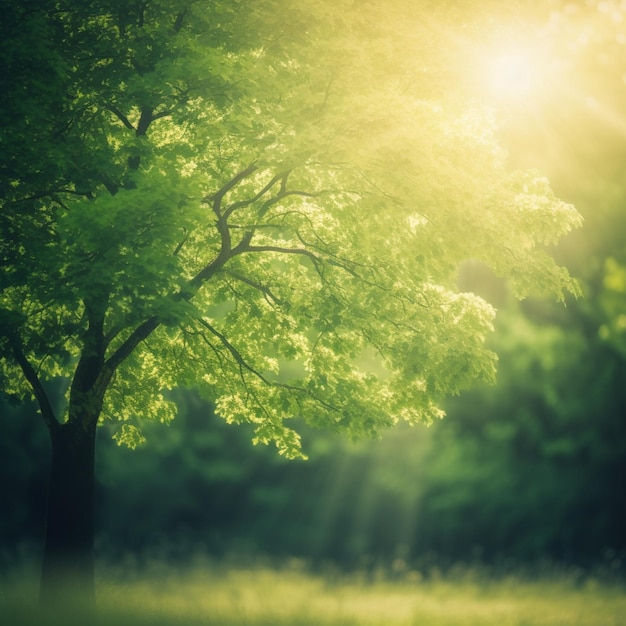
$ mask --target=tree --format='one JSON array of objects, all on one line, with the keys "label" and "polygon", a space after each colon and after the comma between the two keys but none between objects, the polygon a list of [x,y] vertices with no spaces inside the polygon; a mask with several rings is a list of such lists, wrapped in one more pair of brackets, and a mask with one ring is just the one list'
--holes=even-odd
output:
[{"label": "tree", "polygon": [[[119,420],[118,441],[135,447],[141,440],[136,415],[169,422],[176,410],[163,392],[178,386],[193,386],[216,403],[217,412],[229,422],[255,424],[255,443],[275,443],[281,455],[301,456],[298,434],[288,425],[291,417],[356,436],[375,434],[401,420],[426,423],[441,416],[440,399],[481,379],[493,379],[495,356],[483,345],[492,325],[493,309],[478,297],[455,289],[456,267],[465,258],[477,258],[510,279],[516,293],[551,292],[560,298],[577,287],[542,249],[580,222],[575,209],[555,198],[546,180],[532,172],[509,172],[488,120],[456,91],[452,31],[469,16],[430,6],[399,2],[380,8],[343,2],[214,2],[182,0],[55,2],[38,1],[3,6],[2,171],[0,318],[3,392],[18,399],[35,398],[51,437],[52,461],[41,591],[42,602],[53,600],[68,579],[89,603],[93,598],[93,466],[96,426],[104,420]],[[52,402],[49,383],[59,380],[66,384],[65,402]]]}]

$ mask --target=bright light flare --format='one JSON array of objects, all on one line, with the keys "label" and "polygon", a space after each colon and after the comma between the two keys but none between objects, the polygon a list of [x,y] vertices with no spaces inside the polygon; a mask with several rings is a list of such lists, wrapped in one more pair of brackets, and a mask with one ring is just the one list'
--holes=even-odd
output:
[{"label": "bright light flare", "polygon": [[528,51],[516,50],[498,52],[488,62],[485,70],[487,87],[491,95],[497,98],[517,98],[529,96],[537,84],[539,68]]},{"label": "bright light flare", "polygon": [[468,53],[468,60],[472,66],[468,76],[473,84],[471,88],[479,99],[490,103],[497,107],[509,108],[519,106],[526,108],[537,106],[551,90],[550,77],[554,73],[555,57],[544,42],[530,39],[521,42],[519,37],[515,37],[516,41],[507,41],[500,35],[496,41],[492,40],[476,46]]}]

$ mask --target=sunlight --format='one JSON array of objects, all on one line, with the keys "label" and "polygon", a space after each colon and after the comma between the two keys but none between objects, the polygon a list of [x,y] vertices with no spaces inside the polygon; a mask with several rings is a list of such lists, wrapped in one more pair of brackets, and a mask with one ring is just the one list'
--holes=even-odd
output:
[{"label": "sunlight", "polygon": [[517,98],[529,96],[533,89],[537,85],[538,73],[537,65],[528,51],[520,50],[507,50],[494,55],[486,65],[485,71],[487,87],[490,94],[497,98]]},{"label": "sunlight", "polygon": [[558,74],[559,57],[554,51],[553,44],[540,33],[528,29],[513,31],[509,28],[503,28],[495,34],[487,37],[479,44],[473,43],[466,48],[463,63],[467,69],[467,75],[472,84],[470,88],[477,98],[495,107],[508,109],[518,107],[535,108],[540,102],[544,103],[551,93],[553,80]]}]

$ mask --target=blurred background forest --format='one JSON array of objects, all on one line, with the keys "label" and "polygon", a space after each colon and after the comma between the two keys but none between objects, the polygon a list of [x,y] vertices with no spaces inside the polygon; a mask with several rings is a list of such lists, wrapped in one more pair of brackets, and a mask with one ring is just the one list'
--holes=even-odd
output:
[{"label": "blurred background forest", "polygon": [[[193,392],[177,391],[180,415],[170,426],[145,423],[147,445],[133,451],[115,446],[108,424],[99,431],[97,546],[104,560],[188,558],[199,553],[214,556],[301,558],[314,565],[330,563],[345,568],[384,566],[399,572],[415,567],[444,567],[457,562],[518,566],[549,561],[582,568],[602,567],[616,574],[626,571],[626,120],[626,13],[618,2],[567,4],[559,20],[534,15],[548,35],[571,43],[560,51],[564,77],[575,68],[576,81],[567,81],[568,91],[555,84],[525,101],[500,105],[500,135],[514,166],[536,168],[549,177],[558,196],[576,205],[585,218],[585,227],[569,236],[553,253],[581,283],[585,297],[562,304],[537,300],[515,301],[502,284],[477,265],[468,264],[460,270],[459,288],[478,292],[499,309],[492,346],[500,356],[497,386],[480,388],[448,401],[446,418],[428,428],[400,426],[379,440],[355,443],[327,434],[304,430],[307,462],[283,460],[270,448],[252,446],[246,427],[225,425]],[[49,451],[46,431],[33,406],[1,406],[0,468],[2,512],[0,516],[0,567],[39,555],[41,548]]]}]

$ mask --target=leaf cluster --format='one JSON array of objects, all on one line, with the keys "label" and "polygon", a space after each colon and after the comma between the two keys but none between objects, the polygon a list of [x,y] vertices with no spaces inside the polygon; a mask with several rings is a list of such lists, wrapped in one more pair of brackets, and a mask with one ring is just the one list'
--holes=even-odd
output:
[{"label": "leaf cluster", "polygon": [[[3,170],[7,183],[1,211],[3,281],[0,296],[5,332],[2,342],[4,380],[27,380],[35,395],[42,396],[40,381],[59,375],[71,380],[68,411],[81,394],[93,395],[94,414],[124,421],[120,441],[138,442],[129,420],[141,413],[168,422],[173,412],[159,392],[179,385],[199,387],[228,421],[253,423],[258,443],[274,442],[286,456],[300,455],[298,435],[284,421],[294,417],[359,436],[376,433],[400,419],[428,422],[441,415],[440,399],[493,374],[495,358],[484,346],[494,311],[477,296],[456,293],[456,270],[462,259],[477,258],[511,280],[520,295],[539,289],[561,296],[577,287],[541,248],[580,223],[574,209],[555,198],[545,180],[533,173],[510,174],[486,116],[468,103],[460,103],[450,82],[455,72],[445,51],[459,16],[449,13],[393,3],[385,10],[343,2],[216,2],[172,0],[93,2],[61,2],[13,8],[9,15],[11,38],[4,48],[13,81],[3,96]],[[18,82],[31,94],[22,103]]]}]

